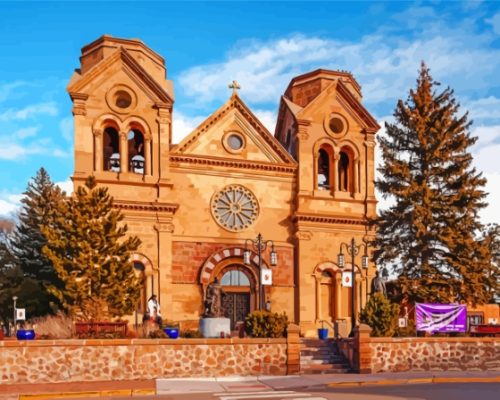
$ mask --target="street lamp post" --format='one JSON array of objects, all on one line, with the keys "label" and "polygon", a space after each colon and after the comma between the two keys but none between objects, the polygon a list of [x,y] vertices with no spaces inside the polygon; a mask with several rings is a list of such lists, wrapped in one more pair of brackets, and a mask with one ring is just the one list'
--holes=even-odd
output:
[{"label": "street lamp post", "polygon": [[[246,265],[250,265],[251,252],[248,248],[248,243],[250,243],[253,248],[257,250],[258,256],[258,261],[259,275],[262,275],[262,252],[266,250],[268,245],[272,246],[271,247],[270,260],[271,266],[277,266],[277,254],[274,248],[274,244],[272,240],[264,240],[261,234],[259,233],[256,239],[245,239],[245,250],[243,256],[245,266]],[[259,310],[265,309],[264,294],[263,286],[261,281],[263,277],[259,276]]]},{"label": "street lamp post", "polygon": [[355,257],[363,247],[364,249],[364,254],[362,257],[362,268],[368,268],[368,261],[367,248],[368,244],[365,242],[357,246],[353,237],[348,245],[342,242],[340,246],[340,252],[338,255],[338,264],[340,269],[344,268],[345,264],[345,257],[341,250],[345,247],[347,251],[347,254],[351,255],[352,260],[351,263],[351,306],[352,310],[351,321],[351,337],[354,333],[354,330],[356,322],[356,314],[355,293],[356,289],[355,282]]},{"label": "street lamp post", "polygon": [[17,302],[18,297],[17,296],[13,296],[12,298],[14,307],[13,313],[14,329],[14,336],[17,332],[17,314],[16,310]]}]

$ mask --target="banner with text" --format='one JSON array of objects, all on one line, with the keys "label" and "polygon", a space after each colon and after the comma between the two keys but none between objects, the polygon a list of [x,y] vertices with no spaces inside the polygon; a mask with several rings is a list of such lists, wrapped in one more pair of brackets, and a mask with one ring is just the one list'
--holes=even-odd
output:
[{"label": "banner with text", "polygon": [[416,314],[416,327],[417,331],[438,332],[466,332],[466,327],[467,313],[465,305],[443,304],[431,304],[417,303],[415,308]]}]

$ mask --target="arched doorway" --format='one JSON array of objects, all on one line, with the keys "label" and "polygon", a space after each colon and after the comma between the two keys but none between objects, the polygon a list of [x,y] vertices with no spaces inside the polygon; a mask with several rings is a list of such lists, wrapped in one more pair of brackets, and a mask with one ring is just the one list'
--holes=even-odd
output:
[{"label": "arched doorway", "polygon": [[333,322],[337,317],[336,312],[335,289],[336,282],[335,278],[335,274],[330,270],[324,270],[321,274],[320,282],[321,310],[322,316],[321,314],[319,319]]},{"label": "arched doorway", "polygon": [[235,329],[237,322],[244,321],[247,315],[254,309],[255,299],[255,283],[252,275],[244,265],[238,264],[231,264],[221,270],[217,277],[223,288],[225,295],[222,300],[222,308],[225,317],[231,319],[231,330]]}]

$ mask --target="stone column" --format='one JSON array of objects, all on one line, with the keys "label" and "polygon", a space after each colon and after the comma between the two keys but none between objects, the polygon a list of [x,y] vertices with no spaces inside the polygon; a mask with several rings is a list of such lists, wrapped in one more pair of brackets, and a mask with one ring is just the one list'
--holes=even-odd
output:
[{"label": "stone column", "polygon": [[172,263],[172,235],[174,230],[174,226],[171,218],[161,218],[162,221],[154,225],[154,227],[157,232],[158,237],[157,244],[157,254],[159,274],[157,284],[160,292],[158,292],[161,310],[163,319],[172,319],[172,315],[176,314],[175,305],[172,293],[173,292],[171,287],[172,283],[171,271]]},{"label": "stone column", "polygon": [[337,273],[335,279],[335,318],[338,319],[341,317],[342,303],[342,291],[341,278],[341,274]]},{"label": "stone column", "polygon": [[364,144],[366,148],[366,196],[367,200],[375,200],[375,194],[374,177],[375,167],[374,152],[375,144],[374,139],[370,138],[371,139],[365,140]]},{"label": "stone column", "polygon": [[358,193],[359,191],[359,159],[357,158],[353,160],[354,165],[353,184],[353,189],[354,193]]},{"label": "stone column", "polygon": [[145,138],[144,161],[145,162],[144,169],[145,175],[150,176],[151,174],[151,138],[147,137],[149,138]]},{"label": "stone column", "polygon": [[94,170],[98,172],[102,171],[103,169],[103,131],[100,129],[95,129],[93,130],[94,140]]},{"label": "stone column", "polygon": [[321,276],[315,276],[316,288],[316,320],[317,322],[322,319],[322,315],[321,294]]},{"label": "stone column", "polygon": [[170,137],[171,133],[171,113],[165,104],[157,104],[158,110],[158,115],[156,119],[158,126],[158,138],[153,142],[155,146],[153,153],[153,174],[158,174],[159,182],[159,191],[160,189],[159,197],[161,197],[168,194],[162,191],[161,187],[165,185],[169,185],[169,155],[171,139]]},{"label": "stone column", "polygon": [[299,326],[294,324],[290,324],[287,328],[287,375],[296,375],[300,373],[300,338],[299,336],[300,330]]},{"label": "stone column", "polygon": [[338,185],[339,187],[338,167],[338,163],[340,159],[340,155],[339,151],[336,147],[334,150],[333,163],[332,168],[333,172],[332,193],[335,194],[335,192],[340,191]]},{"label": "stone column", "polygon": [[74,126],[74,158],[75,162],[74,169],[74,176],[77,177],[86,178],[91,172],[88,167],[94,163],[93,155],[94,147],[92,139],[92,133],[91,122],[87,119],[86,106],[86,101],[89,95],[80,93],[70,92],[70,96],[73,102],[73,106],[72,110]]},{"label": "stone column", "polygon": [[354,332],[354,352],[353,367],[356,372],[361,373],[372,373],[372,354],[370,344],[370,334],[372,330],[367,324],[361,324],[355,327]]},{"label": "stone column", "polygon": [[129,164],[128,155],[128,132],[123,132],[123,131],[119,133],[120,143],[120,149],[119,147],[120,155],[120,171],[121,173],[128,172],[128,162]]}]

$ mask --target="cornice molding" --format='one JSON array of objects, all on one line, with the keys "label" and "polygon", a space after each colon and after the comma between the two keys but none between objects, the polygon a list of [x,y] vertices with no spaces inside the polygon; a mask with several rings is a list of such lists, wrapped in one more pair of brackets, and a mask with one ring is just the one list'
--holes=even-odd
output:
[{"label": "cornice molding", "polygon": [[[176,154],[170,154],[170,163],[183,163],[198,165],[206,165],[229,168],[247,169],[269,171],[292,174],[296,172],[298,166],[294,165],[265,163],[254,162],[245,160],[238,160],[228,159],[212,158],[197,156],[192,156]],[[172,167],[176,165],[171,164]]]},{"label": "cornice molding", "polygon": [[139,211],[160,212],[164,213],[175,214],[179,206],[178,204],[169,203],[153,202],[147,203],[143,202],[125,201],[113,200],[113,207],[123,210],[132,211]]},{"label": "cornice molding", "polygon": [[292,218],[292,222],[308,222],[317,223],[332,224],[355,225],[367,225],[369,221],[364,218],[351,218],[335,216],[319,215],[315,215],[295,214]]}]

